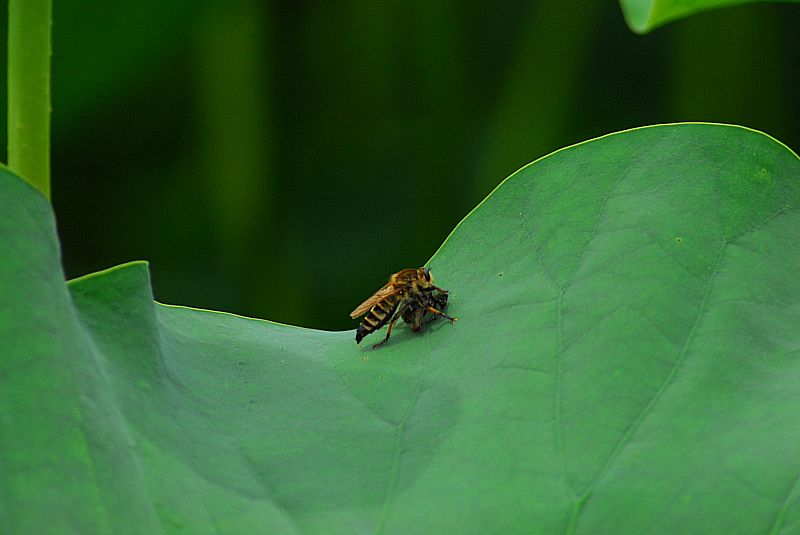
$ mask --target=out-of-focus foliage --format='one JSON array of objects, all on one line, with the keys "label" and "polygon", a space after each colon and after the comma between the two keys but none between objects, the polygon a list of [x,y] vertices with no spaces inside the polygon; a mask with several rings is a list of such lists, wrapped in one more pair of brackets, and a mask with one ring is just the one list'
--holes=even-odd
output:
[{"label": "out-of-focus foliage", "polygon": [[[628,23],[634,31],[645,33],[670,21],[712,9],[735,5],[776,0],[621,0],[620,3]],[[799,0],[781,0],[789,2],[796,2]]]},{"label": "out-of-focus foliage", "polygon": [[800,146],[798,36],[800,10],[793,4],[759,4],[709,12],[667,26],[644,37],[628,30],[618,5],[577,0],[567,9],[557,0],[464,3],[453,0],[380,3],[363,0],[340,2],[170,0],[99,3],[59,0],[54,3],[53,194],[68,276],[73,277],[134,259],[150,260],[157,300],[224,310],[313,327],[342,328],[355,326],[346,314],[397,269],[422,264],[467,211],[513,170],[547,152],[601,134],[639,125],[686,120],[704,120],[744,124],[767,132],[795,148]]}]

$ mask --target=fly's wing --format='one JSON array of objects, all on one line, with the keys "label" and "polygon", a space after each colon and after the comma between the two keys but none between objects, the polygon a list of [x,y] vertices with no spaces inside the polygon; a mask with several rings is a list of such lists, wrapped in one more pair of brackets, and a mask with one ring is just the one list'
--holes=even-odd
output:
[{"label": "fly's wing", "polygon": [[401,288],[398,288],[392,284],[386,284],[360,305],[355,310],[350,313],[350,318],[355,318],[365,314],[377,303],[390,296],[400,293]]}]

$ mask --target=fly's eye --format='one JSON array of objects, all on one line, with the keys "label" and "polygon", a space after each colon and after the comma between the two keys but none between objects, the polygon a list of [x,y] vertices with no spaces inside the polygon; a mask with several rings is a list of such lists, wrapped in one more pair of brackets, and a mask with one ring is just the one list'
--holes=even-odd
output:
[{"label": "fly's eye", "polygon": [[431,277],[430,270],[426,268],[425,270],[424,268],[424,275],[427,281],[429,282],[431,281]]}]

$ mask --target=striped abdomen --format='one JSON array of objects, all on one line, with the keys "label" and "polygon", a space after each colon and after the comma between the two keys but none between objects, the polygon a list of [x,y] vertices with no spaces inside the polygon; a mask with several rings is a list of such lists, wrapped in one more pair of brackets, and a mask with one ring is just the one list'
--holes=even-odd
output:
[{"label": "striped abdomen", "polygon": [[391,295],[376,304],[366,315],[357,329],[356,334],[356,342],[359,343],[364,337],[385,325],[390,320],[394,313],[401,298],[401,295]]}]

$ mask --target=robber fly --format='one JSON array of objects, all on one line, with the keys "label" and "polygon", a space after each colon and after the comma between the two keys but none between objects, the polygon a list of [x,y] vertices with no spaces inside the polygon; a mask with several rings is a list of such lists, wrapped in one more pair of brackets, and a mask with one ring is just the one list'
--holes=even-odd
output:
[{"label": "robber fly", "polygon": [[433,314],[433,318],[441,316],[453,323],[458,319],[440,311],[447,305],[447,291],[435,286],[429,269],[421,267],[401,270],[390,277],[389,282],[360,305],[350,315],[352,319],[366,314],[356,331],[356,342],[359,343],[364,337],[380,328],[388,322],[389,326],[385,339],[373,346],[375,348],[387,342],[390,336],[394,324],[400,318],[411,325],[412,331],[418,331],[422,324],[426,313]]}]

